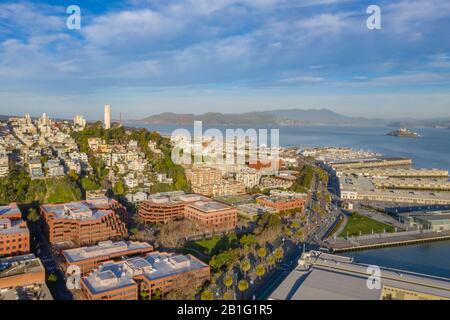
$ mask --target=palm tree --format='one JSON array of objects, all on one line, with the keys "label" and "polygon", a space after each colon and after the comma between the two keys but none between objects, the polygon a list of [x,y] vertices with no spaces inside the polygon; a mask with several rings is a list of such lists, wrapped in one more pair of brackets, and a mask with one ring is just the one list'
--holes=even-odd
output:
[{"label": "palm tree", "polygon": [[266,272],[265,267],[263,264],[260,264],[256,266],[256,276],[257,274],[258,278],[260,278],[264,276]]},{"label": "palm tree", "polygon": [[257,252],[258,256],[261,260],[265,258],[267,254],[267,252],[266,248],[262,247],[260,248],[259,248]]},{"label": "palm tree", "polygon": [[238,288],[240,292],[245,292],[247,289],[248,291],[249,285],[248,281],[244,280],[240,280],[238,284]]},{"label": "palm tree", "polygon": [[233,278],[230,276],[225,276],[223,280],[223,284],[227,287],[228,290],[233,284]]},{"label": "palm tree", "polygon": [[274,256],[272,255],[270,255],[267,260],[268,266],[269,266],[269,270],[271,270],[272,267],[276,264],[276,260]]},{"label": "palm tree", "polygon": [[222,298],[224,299],[222,300],[234,300],[234,296],[232,292],[227,291],[227,292],[224,293]]},{"label": "palm tree", "polygon": [[284,252],[282,248],[280,247],[279,247],[275,250],[274,254],[276,259],[279,261],[284,257]]},{"label": "palm tree", "polygon": [[214,295],[211,291],[207,290],[205,290],[201,295],[201,300],[212,300],[214,299]]},{"label": "palm tree", "polygon": [[250,259],[245,259],[241,262],[240,267],[243,272],[244,272],[244,276],[246,276],[247,272],[251,269],[251,264],[249,260]]}]

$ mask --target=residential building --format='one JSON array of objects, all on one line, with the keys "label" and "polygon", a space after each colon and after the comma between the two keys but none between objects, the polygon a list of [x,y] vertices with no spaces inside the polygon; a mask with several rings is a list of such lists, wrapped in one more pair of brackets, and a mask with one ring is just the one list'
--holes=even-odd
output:
[{"label": "residential building", "polygon": [[15,203],[7,206],[0,206],[0,256],[21,255],[30,252],[30,234],[26,222],[22,218],[22,213]]},{"label": "residential building", "polygon": [[184,277],[188,286],[199,287],[204,282],[209,280],[210,276],[210,269],[208,265],[191,255],[184,255],[172,253],[153,252],[141,257],[133,258],[118,262],[107,262],[101,265],[97,270],[82,278],[81,285],[81,289],[87,300],[137,300],[140,293],[145,293],[150,296],[158,292],[165,294],[169,292],[177,286],[177,281]]},{"label": "residential building", "polygon": [[147,194],[144,192],[138,192],[134,193],[130,193],[124,196],[125,200],[127,203],[140,205],[143,201],[147,200]]},{"label": "residential building", "polygon": [[80,268],[80,272],[84,274],[98,267],[101,263],[112,260],[116,260],[124,257],[128,257],[145,254],[153,251],[153,247],[149,244],[145,242],[122,241],[114,242],[108,240],[100,242],[96,245],[64,250],[62,252],[63,262],[66,269],[70,266],[76,266]]},{"label": "residential building", "polygon": [[195,222],[203,226],[208,229],[211,229],[215,231],[222,231],[231,230],[235,228],[237,224],[237,209],[223,203],[215,201],[199,201],[189,205],[185,207],[185,218]]},{"label": "residential building", "polygon": [[40,160],[41,159],[36,158],[31,160],[30,160],[28,164],[30,177],[33,178],[40,178],[44,176],[42,168],[42,164]]},{"label": "residential building", "polygon": [[139,215],[145,223],[166,223],[174,220],[183,218],[184,216],[186,206],[195,202],[203,200],[210,200],[202,195],[192,194],[186,194],[182,191],[174,191],[176,192],[160,193],[150,195],[147,200],[142,202],[139,208]]},{"label": "residential building", "polygon": [[306,194],[296,193],[289,193],[291,192],[283,193],[282,192],[276,193],[276,192],[268,196],[263,196],[256,198],[256,202],[264,206],[272,208],[280,212],[284,211],[293,210],[303,210],[305,204],[306,198]]},{"label": "residential building", "polygon": [[74,120],[74,127],[77,129],[84,129],[86,125],[86,119],[81,115],[75,115]]},{"label": "residential building", "polygon": [[246,188],[250,188],[250,189],[256,186],[260,183],[261,176],[260,172],[254,169],[250,168],[243,168],[236,173],[236,181],[239,181],[243,183]]},{"label": "residential building", "polygon": [[186,178],[191,184],[193,188],[201,186],[208,185],[220,184],[222,181],[222,174],[220,170],[214,168],[208,167],[201,167],[197,168],[186,170]]},{"label": "residential building", "polygon": [[46,285],[46,278],[45,269],[40,259],[35,257],[34,254],[26,254],[26,255],[4,258],[0,258],[0,300],[51,300],[53,299]]},{"label": "residential building", "polygon": [[44,230],[50,242],[54,244],[70,241],[74,242],[80,245],[88,245],[97,243],[101,241],[120,238],[127,236],[127,229],[125,224],[122,220],[125,216],[125,210],[114,200],[109,200],[99,199],[94,201],[84,201],[61,204],[48,204],[40,206],[41,217],[44,225]]},{"label": "residential building", "polygon": [[8,153],[5,152],[7,151],[0,151],[0,177],[4,177],[8,176],[9,172],[9,157]]}]

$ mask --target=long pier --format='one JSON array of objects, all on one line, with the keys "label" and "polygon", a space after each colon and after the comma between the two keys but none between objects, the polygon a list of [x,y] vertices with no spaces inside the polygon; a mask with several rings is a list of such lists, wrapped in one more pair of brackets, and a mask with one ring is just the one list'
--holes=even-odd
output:
[{"label": "long pier", "polygon": [[388,235],[384,234],[362,237],[346,239],[342,238],[334,240],[329,240],[327,243],[330,250],[335,253],[374,249],[388,247],[403,246],[431,242],[450,240],[450,231],[446,231],[444,232],[418,232],[414,233],[410,232],[401,232]]}]

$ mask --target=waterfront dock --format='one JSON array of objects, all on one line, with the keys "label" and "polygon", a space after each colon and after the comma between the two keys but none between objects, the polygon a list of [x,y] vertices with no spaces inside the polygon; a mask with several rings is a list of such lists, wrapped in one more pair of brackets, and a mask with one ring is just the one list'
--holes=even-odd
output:
[{"label": "waterfront dock", "polygon": [[436,232],[428,230],[423,230],[419,231],[411,231],[392,233],[388,233],[369,235],[357,237],[330,239],[326,240],[326,244],[333,253],[373,249],[386,247],[401,246],[415,244],[438,241],[450,240],[450,231]]}]

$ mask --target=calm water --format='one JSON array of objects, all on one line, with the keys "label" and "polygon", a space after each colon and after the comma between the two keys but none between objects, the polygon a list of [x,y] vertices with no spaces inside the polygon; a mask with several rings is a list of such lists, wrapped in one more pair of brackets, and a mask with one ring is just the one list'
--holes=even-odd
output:
[{"label": "calm water", "polygon": [[438,276],[443,277],[450,278],[450,240],[443,242],[436,242],[424,244],[398,247],[387,248],[355,252],[344,253],[343,255],[354,257],[356,262],[382,266]]},{"label": "calm water", "polygon": [[[450,130],[444,129],[421,128],[412,130],[420,133],[423,137],[419,139],[401,138],[387,136],[386,133],[395,129],[386,127],[356,127],[334,126],[304,126],[300,127],[280,127],[280,144],[287,147],[292,146],[306,147],[321,146],[340,146],[373,151],[390,156],[403,156],[413,159],[415,167],[436,168],[450,170]],[[349,253],[345,254],[353,257],[359,262],[412,271],[450,278],[450,241],[425,244],[381,249]],[[144,126],[150,130],[158,131],[163,134],[168,135],[181,126],[159,125]],[[184,127],[192,132],[192,127]],[[223,130],[225,126],[217,128]],[[209,129],[205,125],[204,130]]]}]

